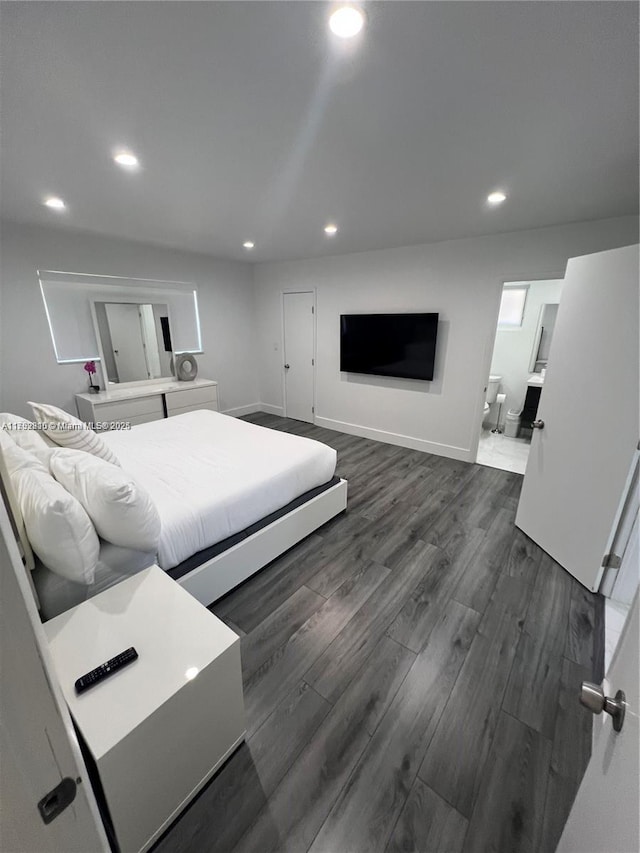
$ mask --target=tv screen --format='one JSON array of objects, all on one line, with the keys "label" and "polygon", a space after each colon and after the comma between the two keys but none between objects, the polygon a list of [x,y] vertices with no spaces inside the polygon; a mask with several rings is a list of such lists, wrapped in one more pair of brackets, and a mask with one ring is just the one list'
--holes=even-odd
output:
[{"label": "tv screen", "polygon": [[408,314],[360,314],[340,315],[340,371],[347,372],[424,380],[433,380],[438,318],[438,313],[412,313]]}]

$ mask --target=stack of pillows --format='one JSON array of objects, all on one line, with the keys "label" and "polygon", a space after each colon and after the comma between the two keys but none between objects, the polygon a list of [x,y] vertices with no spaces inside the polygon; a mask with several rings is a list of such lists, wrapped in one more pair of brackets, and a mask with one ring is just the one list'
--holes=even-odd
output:
[{"label": "stack of pillows", "polygon": [[156,552],[160,536],[161,521],[156,508],[147,492],[121,468],[118,459],[101,437],[76,418],[56,407],[30,403],[37,421],[43,428],[38,430],[28,429],[29,422],[12,414],[0,414],[0,447],[32,549],[46,567],[69,580],[86,585],[93,585],[100,552],[100,538],[118,546],[146,552]]}]

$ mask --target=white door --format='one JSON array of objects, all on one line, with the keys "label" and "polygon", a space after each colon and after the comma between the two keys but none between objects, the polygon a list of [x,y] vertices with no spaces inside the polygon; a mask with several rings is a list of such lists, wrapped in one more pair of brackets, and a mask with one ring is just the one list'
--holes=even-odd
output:
[{"label": "white door", "polygon": [[638,421],[639,368],[638,361],[638,246],[633,246],[569,260],[537,417],[545,424],[534,432],[515,524],[586,587],[597,591],[611,531],[614,527],[640,433]]},{"label": "white door", "polygon": [[283,349],[284,365],[285,417],[313,423],[314,419],[314,332],[315,326],[314,309],[315,301],[313,292],[283,293],[284,331],[284,344]]},{"label": "white door", "polygon": [[[0,692],[0,850],[10,853],[90,853],[109,849],[69,714],[53,671],[44,634],[10,526],[4,505],[0,499],[0,568],[2,583],[0,599],[0,647],[2,651],[2,688]],[[37,808],[38,803],[66,777],[77,784],[73,801],[51,823],[45,824]]]},{"label": "white door", "polygon": [[606,713],[594,719],[595,732],[593,752],[557,849],[557,853],[634,853],[640,849],[639,814],[639,767],[640,737],[639,732],[640,692],[639,674],[640,664],[638,646],[640,632],[637,595],[603,686],[607,696],[614,696],[619,689],[625,691],[627,704],[622,730],[618,734],[614,731],[610,717]]},{"label": "white door", "polygon": [[159,350],[153,306],[150,304],[140,304],[139,311],[141,329],[145,351],[148,372],[151,378],[160,378],[162,375],[160,363]]},{"label": "white door", "polygon": [[115,303],[109,303],[105,306],[114,354],[120,382],[138,381],[150,378],[144,349],[139,311],[137,304]]}]

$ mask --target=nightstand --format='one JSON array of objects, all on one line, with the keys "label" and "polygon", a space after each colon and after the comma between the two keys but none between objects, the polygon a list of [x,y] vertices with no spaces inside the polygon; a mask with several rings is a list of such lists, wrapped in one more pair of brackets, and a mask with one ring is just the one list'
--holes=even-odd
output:
[{"label": "nightstand", "polygon": [[[88,600],[44,624],[56,670],[66,700],[100,778],[116,836],[123,853],[146,850],[244,739],[245,729],[239,637],[155,565]],[[133,645],[140,658],[78,696],[73,685],[77,678]]]}]

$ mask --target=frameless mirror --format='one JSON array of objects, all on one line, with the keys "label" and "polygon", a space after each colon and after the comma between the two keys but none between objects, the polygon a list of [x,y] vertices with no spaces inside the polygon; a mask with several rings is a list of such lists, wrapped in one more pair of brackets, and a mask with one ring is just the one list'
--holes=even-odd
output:
[{"label": "frameless mirror", "polygon": [[96,325],[104,358],[103,367],[108,383],[123,383],[171,377],[173,373],[172,344],[168,305],[160,303],[93,301]]},{"label": "frameless mirror", "polygon": [[530,373],[539,373],[547,367],[550,347],[558,311],[559,303],[544,303],[541,308],[534,343],[531,360],[529,367]]}]

